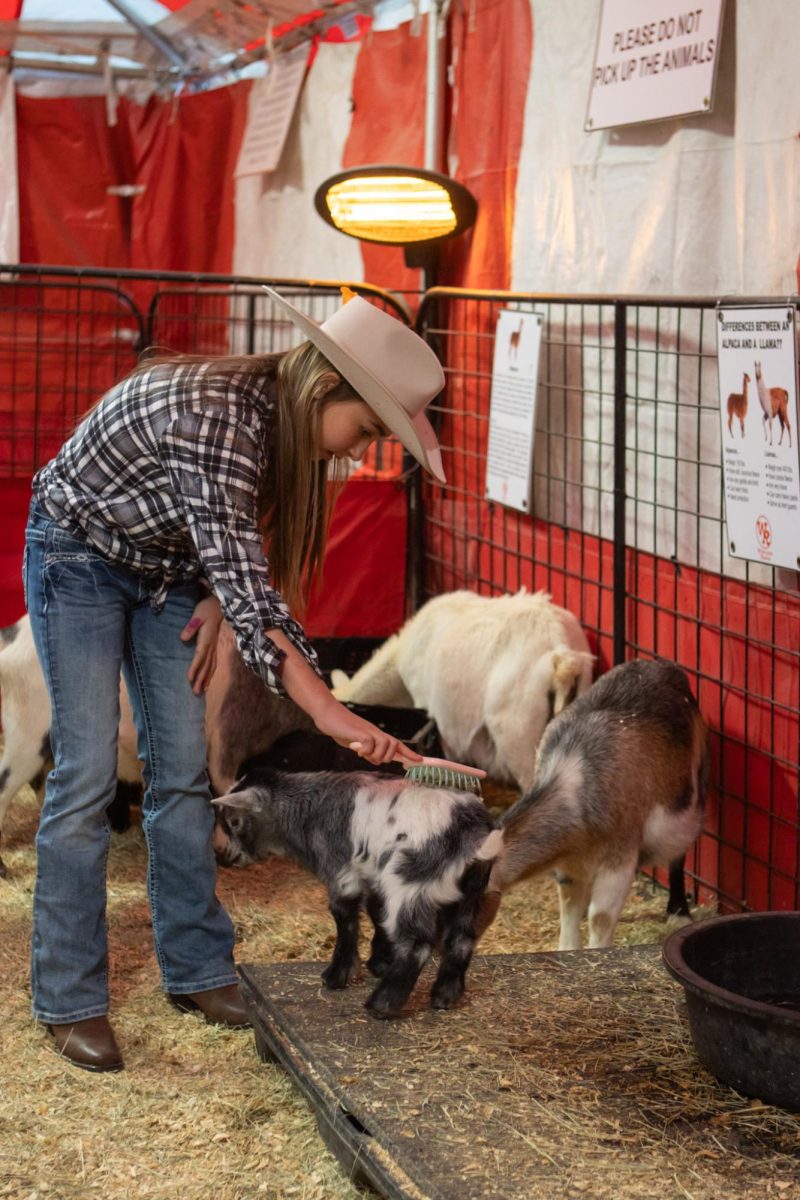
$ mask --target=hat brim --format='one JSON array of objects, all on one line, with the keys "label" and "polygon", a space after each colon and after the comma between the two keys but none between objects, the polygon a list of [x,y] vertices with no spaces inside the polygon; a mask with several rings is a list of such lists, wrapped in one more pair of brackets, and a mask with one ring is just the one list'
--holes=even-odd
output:
[{"label": "hat brim", "polygon": [[272,300],[281,308],[297,327],[323,354],[378,416],[381,421],[423,467],[442,483],[446,482],[442,464],[441,449],[434,429],[423,411],[412,418],[398,401],[373,372],[327,334],[320,325],[267,285],[261,285]]}]

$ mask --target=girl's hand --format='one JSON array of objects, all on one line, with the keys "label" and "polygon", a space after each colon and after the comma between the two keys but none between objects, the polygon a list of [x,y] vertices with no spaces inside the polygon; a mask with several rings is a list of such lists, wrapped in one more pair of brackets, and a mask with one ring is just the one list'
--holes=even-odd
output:
[{"label": "girl's hand", "polygon": [[196,637],[196,648],[188,673],[188,678],[194,693],[198,695],[207,690],[214,673],[216,665],[217,638],[222,616],[220,605],[214,596],[208,596],[197,604],[189,621],[180,635],[182,641],[187,642]]},{"label": "girl's hand", "polygon": [[338,701],[281,629],[270,629],[265,631],[274,643],[284,654],[281,667],[282,681],[290,698],[310,716],[318,730],[334,739],[339,744],[349,748],[351,742],[359,742],[361,746],[360,755],[377,766],[391,762],[398,751],[411,762],[419,762],[421,756],[371,723],[358,716]]},{"label": "girl's hand", "polygon": [[421,756],[415,751],[407,747],[400,741],[350,710],[331,697],[331,703],[325,705],[322,711],[314,717],[316,726],[321,732],[333,738],[339,744],[348,748],[353,741],[361,744],[358,754],[377,766],[391,762],[399,752],[405,758],[413,762],[420,761]]}]

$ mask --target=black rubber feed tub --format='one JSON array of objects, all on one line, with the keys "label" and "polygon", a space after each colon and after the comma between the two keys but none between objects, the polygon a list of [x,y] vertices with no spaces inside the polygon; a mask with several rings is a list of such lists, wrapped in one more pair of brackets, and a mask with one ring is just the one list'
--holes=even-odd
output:
[{"label": "black rubber feed tub", "polygon": [[680,929],[669,937],[663,946],[663,960],[668,971],[685,987],[692,1039],[699,1059],[714,1075],[741,1093],[793,1111],[800,1111],[800,912],[771,912],[720,917]]}]

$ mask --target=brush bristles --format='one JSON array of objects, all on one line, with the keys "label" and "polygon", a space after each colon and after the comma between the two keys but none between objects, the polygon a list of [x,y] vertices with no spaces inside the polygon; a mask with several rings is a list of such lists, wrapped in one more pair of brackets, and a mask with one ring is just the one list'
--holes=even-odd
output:
[{"label": "brush bristles", "polygon": [[407,769],[406,778],[409,782],[428,786],[473,793],[480,796],[481,792],[480,780],[476,776],[437,766],[415,765]]}]

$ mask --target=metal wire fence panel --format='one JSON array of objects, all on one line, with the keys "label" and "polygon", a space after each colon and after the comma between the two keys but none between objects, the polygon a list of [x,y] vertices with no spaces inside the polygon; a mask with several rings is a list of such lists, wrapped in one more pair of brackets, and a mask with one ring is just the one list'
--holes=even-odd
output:
[{"label": "metal wire fence panel", "polygon": [[[447,486],[424,483],[425,595],[463,587],[489,595],[525,588],[547,590],[556,602],[579,614],[604,667],[613,662],[613,512],[614,366],[613,305],[607,303],[434,289],[423,301],[418,325],[440,352],[448,383],[434,413],[440,432]],[[484,498],[495,331],[500,310],[541,314],[543,322],[534,446],[532,515],[522,513]]]},{"label": "metal wire fence panel", "polygon": [[[417,326],[440,349],[448,383],[437,413],[448,485],[424,484],[422,597],[462,587],[488,594],[541,587],[580,618],[598,654],[598,672],[626,658],[663,656],[685,667],[711,731],[714,766],[707,827],[688,863],[697,896],[730,908],[800,908],[800,828],[797,815],[800,768],[800,608],[796,574],[730,557],[725,520],[714,301],[554,297],[435,289],[424,299]],[[536,409],[532,514],[521,513],[486,499],[486,467],[495,333],[499,310],[510,309],[543,315]]]},{"label": "metal wire fence panel", "polygon": [[[796,574],[730,557],[725,518],[713,300],[543,296],[434,289],[423,298],[417,326],[440,354],[447,384],[431,411],[443,444],[446,486],[412,472],[410,585],[414,604],[431,595],[464,587],[487,595],[541,588],[580,618],[597,654],[599,672],[628,657],[661,655],[685,667],[713,735],[714,767],[708,825],[689,862],[697,896],[716,898],[722,907],[800,908],[800,830],[797,807],[800,772],[800,606]],[[253,278],[0,266],[0,478],[18,487],[54,453],[85,410],[132,367],[147,345],[203,354],[253,353],[287,349],[301,339]],[[496,326],[501,309],[542,316],[530,515],[486,499],[486,466]],[[318,322],[342,302],[333,282],[276,280],[271,282]],[[401,475],[400,449],[388,444],[362,468],[369,475]],[[378,289],[352,286],[406,320],[405,305]]]},{"label": "metal wire fence panel", "polygon": [[144,340],[144,322],[131,296],[112,282],[89,281],[83,278],[61,279],[26,273],[0,279],[0,475],[6,478],[28,476],[56,452],[80,416],[107,389],[135,365]]},{"label": "metal wire fence panel", "polygon": [[[261,280],[232,277],[12,265],[0,267],[0,478],[27,478],[56,452],[84,412],[110,387],[132,369],[145,349],[208,355],[267,353],[287,350],[303,339],[292,324],[276,307],[260,285],[268,282],[319,323],[343,303],[339,284],[333,281]],[[401,447],[391,440],[373,449],[358,470],[365,476],[401,474]],[[378,288],[356,283],[349,286],[403,321],[410,320],[406,304]]]}]

